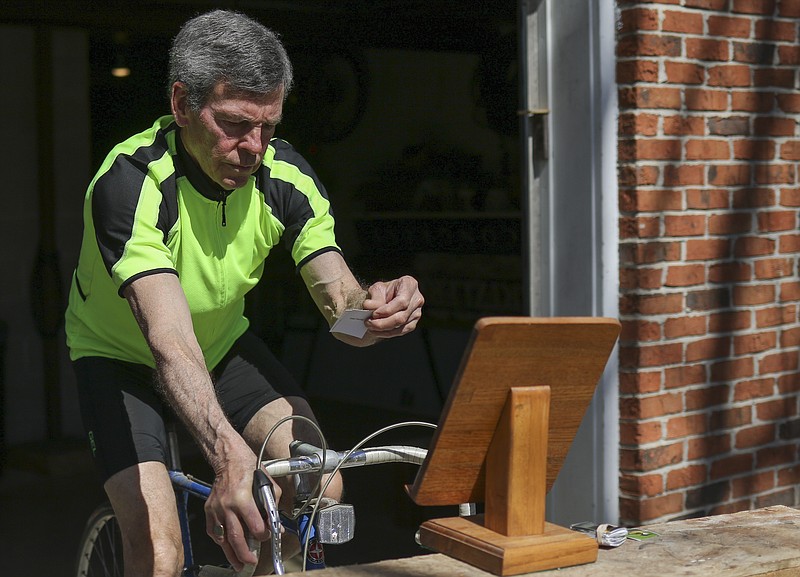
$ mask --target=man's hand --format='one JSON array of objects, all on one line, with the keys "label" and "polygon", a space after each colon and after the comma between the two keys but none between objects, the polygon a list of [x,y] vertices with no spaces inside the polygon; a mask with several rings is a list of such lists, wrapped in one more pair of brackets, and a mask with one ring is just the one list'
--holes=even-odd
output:
[{"label": "man's hand", "polygon": [[[205,505],[207,534],[223,549],[226,558],[238,572],[247,564],[255,564],[258,560],[249,547],[247,541],[248,533],[260,542],[269,539],[269,531],[255,503],[252,492],[254,467],[257,457],[245,446],[240,455],[226,454],[226,462],[214,466],[216,474],[211,493]],[[275,483],[276,499],[280,497],[280,487]]]},{"label": "man's hand", "polygon": [[380,339],[384,339],[402,335],[412,332],[421,318],[424,299],[418,288],[418,282],[412,276],[405,276],[386,282],[378,282],[369,287],[366,298],[363,303],[363,308],[372,311],[372,315],[365,323],[371,336]]}]

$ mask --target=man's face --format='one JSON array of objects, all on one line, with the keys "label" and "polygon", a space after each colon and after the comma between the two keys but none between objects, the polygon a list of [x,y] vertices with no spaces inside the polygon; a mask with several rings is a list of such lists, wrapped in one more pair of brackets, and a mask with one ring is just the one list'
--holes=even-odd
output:
[{"label": "man's face", "polygon": [[243,186],[261,164],[266,149],[282,116],[283,88],[264,96],[244,96],[233,93],[223,84],[217,84],[206,104],[197,113],[187,107],[185,89],[177,82],[173,89],[172,105],[176,120],[182,129],[181,138],[188,152],[208,177],[223,188],[229,190]]}]

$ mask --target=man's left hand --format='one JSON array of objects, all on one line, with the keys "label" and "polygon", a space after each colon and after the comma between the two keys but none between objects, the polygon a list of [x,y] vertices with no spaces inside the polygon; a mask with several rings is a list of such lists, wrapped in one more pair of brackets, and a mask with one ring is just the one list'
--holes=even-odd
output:
[{"label": "man's left hand", "polygon": [[410,276],[403,276],[397,279],[386,282],[378,282],[369,287],[362,308],[372,311],[372,315],[365,323],[371,336],[377,339],[386,339],[410,333],[415,329],[422,315],[422,307],[424,303],[424,298],[419,289],[417,280]]}]

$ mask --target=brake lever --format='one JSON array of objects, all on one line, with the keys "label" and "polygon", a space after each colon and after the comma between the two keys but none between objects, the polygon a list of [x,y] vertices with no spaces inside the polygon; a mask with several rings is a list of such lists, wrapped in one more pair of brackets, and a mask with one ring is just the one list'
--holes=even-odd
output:
[{"label": "brake lever", "polygon": [[268,475],[261,469],[254,470],[253,493],[256,504],[262,515],[268,523],[270,527],[272,547],[272,557],[274,570],[276,575],[285,575],[281,551],[281,525],[280,516],[275,499],[272,482]]}]

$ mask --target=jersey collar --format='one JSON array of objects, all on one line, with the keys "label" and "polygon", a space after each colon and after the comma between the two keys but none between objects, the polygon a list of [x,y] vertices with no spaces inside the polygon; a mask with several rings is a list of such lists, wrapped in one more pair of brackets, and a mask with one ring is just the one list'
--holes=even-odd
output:
[{"label": "jersey collar", "polygon": [[207,176],[202,170],[195,160],[190,156],[183,143],[181,137],[181,132],[179,128],[176,133],[176,148],[178,160],[182,167],[182,171],[186,176],[193,187],[202,195],[208,199],[219,202],[227,198],[234,191],[224,189]]}]

